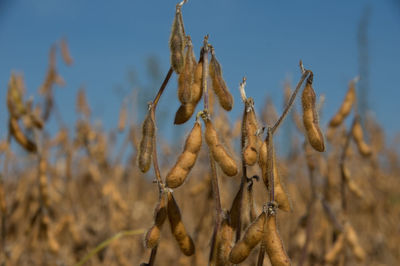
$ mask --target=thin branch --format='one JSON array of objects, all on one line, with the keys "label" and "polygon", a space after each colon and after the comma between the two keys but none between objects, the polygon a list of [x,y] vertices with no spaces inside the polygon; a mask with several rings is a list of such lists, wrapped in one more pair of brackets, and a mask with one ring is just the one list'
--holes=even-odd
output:
[{"label": "thin branch", "polygon": [[173,70],[171,66],[159,90],[154,100],[153,99],[152,106],[154,110],[155,110],[159,100],[165,88],[168,83],[171,76],[173,72]]},{"label": "thin branch", "polygon": [[241,217],[243,201],[243,197],[244,185],[246,181],[247,183],[247,167],[244,158],[244,152],[246,140],[246,128],[245,123],[246,123],[245,119],[247,110],[247,99],[245,91],[246,79],[244,76],[243,79],[241,83],[240,84],[239,88],[243,102],[244,102],[244,110],[242,122],[241,135],[241,149],[242,171],[242,176],[239,191],[240,195],[239,198],[239,202],[237,219],[236,224],[237,224],[236,233],[236,238],[235,242],[239,241],[241,237]]},{"label": "thin branch", "polygon": [[211,245],[209,260],[209,262],[211,262],[213,258],[212,258],[214,253],[213,251],[215,247],[216,238],[218,234],[221,222],[221,218],[222,210],[220,198],[218,181],[216,167],[215,162],[213,158],[210,149],[209,151],[209,156],[211,171],[211,176],[212,190],[215,202],[215,221],[213,235]]},{"label": "thin branch", "polygon": [[274,190],[274,171],[273,171],[275,163],[275,158],[273,140],[273,136],[272,129],[268,126],[267,133],[267,160],[267,174],[269,182],[270,192],[269,198],[269,202],[273,203],[275,199]]},{"label": "thin branch", "polygon": [[153,249],[152,247],[150,258],[148,263],[147,266],[152,266],[154,265],[157,252],[158,248],[158,245],[156,245]]},{"label": "thin branch", "polygon": [[114,241],[124,236],[131,236],[140,235],[144,233],[146,231],[143,229],[140,229],[136,230],[122,231],[107,239],[102,242],[88,253],[85,257],[78,262],[75,266],[80,266],[85,264],[89,259],[102,250],[112,243]]},{"label": "thin branch", "polygon": [[204,104],[204,109],[207,113],[209,108],[208,89],[207,83],[208,73],[208,58],[209,46],[208,41],[209,35],[207,34],[204,38],[203,42],[202,53],[201,53],[203,57],[202,66],[202,77],[201,88],[203,92]]},{"label": "thin branch", "polygon": [[276,133],[275,132],[278,128],[286,116],[293,104],[298,92],[300,89],[304,81],[311,72],[312,71],[306,70],[305,70],[301,77],[301,78],[296,87],[296,88],[290,98],[282,114],[272,128],[272,133]]},{"label": "thin branch", "polygon": [[[149,105],[152,121],[153,119],[154,127],[156,124],[155,113],[157,105],[162,94],[168,83],[173,72],[173,70],[171,66],[158,92],[152,103],[150,104]],[[153,139],[153,149],[152,153],[153,165],[156,177],[160,192],[160,194],[164,187],[164,185],[161,176],[161,175],[158,163],[156,139],[157,138],[157,134],[155,132],[155,135]]]},{"label": "thin branch", "polygon": [[[313,224],[314,206],[317,199],[316,190],[315,178],[314,173],[314,167],[312,166],[314,158],[310,158],[313,156],[306,153],[311,152],[311,148],[306,146],[310,144],[306,143],[305,143],[304,147],[305,155],[307,160],[311,160],[307,163],[308,167],[309,177],[310,182],[311,198],[308,204],[307,209],[306,232],[306,239],[304,245],[302,249],[301,256],[299,261],[298,266],[300,266],[304,265],[308,255],[308,247],[311,241],[313,230]],[[307,148],[309,148],[309,151],[307,151]]]},{"label": "thin branch", "polygon": [[341,176],[341,203],[342,209],[345,213],[347,209],[346,198],[346,194],[345,185],[346,181],[345,172],[345,161],[347,156],[347,152],[350,145],[350,141],[351,141],[353,127],[354,127],[359,116],[355,116],[352,123],[350,128],[346,135],[346,139],[345,142],[340,159],[339,164]]}]

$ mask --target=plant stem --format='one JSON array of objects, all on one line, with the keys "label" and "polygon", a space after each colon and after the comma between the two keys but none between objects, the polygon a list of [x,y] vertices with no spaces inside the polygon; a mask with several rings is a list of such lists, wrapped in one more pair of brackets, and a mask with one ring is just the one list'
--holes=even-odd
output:
[{"label": "plant stem", "polygon": [[353,121],[349,130],[347,133],[345,142],[340,159],[339,164],[341,176],[341,205],[343,212],[346,212],[347,208],[346,197],[345,184],[346,180],[345,175],[345,162],[347,155],[347,151],[349,147],[352,134],[353,127],[354,127],[358,118],[358,116],[356,116],[353,120]]},{"label": "plant stem", "polygon": [[[155,126],[156,126],[155,111],[160,98],[165,88],[168,83],[173,72],[173,70],[171,66],[158,92],[151,105],[150,106],[151,117]],[[160,170],[158,164],[157,150],[156,139],[157,135],[155,132],[155,135],[153,139],[153,149],[152,153],[153,161],[153,165],[156,177],[160,192],[160,194],[164,187],[164,185],[161,176]]]},{"label": "plant stem", "polygon": [[314,204],[316,201],[315,181],[314,172],[312,168],[308,166],[309,173],[311,196],[310,202],[308,204],[307,211],[306,232],[306,238],[305,243],[302,249],[301,256],[299,261],[298,266],[302,266],[304,263],[307,257],[308,253],[308,248],[309,244],[311,241],[313,230],[313,223],[312,225],[314,210]]},{"label": "plant stem", "polygon": [[208,36],[207,34],[204,38],[202,50],[202,53],[201,53],[203,57],[202,66],[202,77],[201,88],[203,92],[204,102],[204,109],[207,113],[208,111],[209,106],[208,93],[208,88],[207,84],[208,72],[208,53],[209,51]]},{"label": "plant stem", "polygon": [[131,236],[140,235],[144,233],[146,231],[143,229],[140,229],[136,230],[122,231],[107,239],[102,242],[93,249],[82,259],[74,266],[80,266],[85,264],[89,259],[102,250],[112,243],[114,241],[124,236]]},{"label": "plant stem", "polygon": [[152,103],[153,109],[155,110],[159,100],[165,88],[168,83],[171,76],[173,72],[173,70],[171,66],[168,72],[155,98]]},{"label": "plant stem", "polygon": [[215,202],[215,220],[214,229],[211,246],[210,254],[209,258],[209,262],[211,262],[213,258],[212,258],[214,253],[213,251],[215,247],[216,237],[217,237],[221,222],[221,218],[222,210],[220,198],[218,181],[215,162],[213,158],[210,149],[209,151],[209,156],[211,171],[211,176],[212,190]]},{"label": "plant stem", "polygon": [[[220,198],[218,180],[215,162],[212,156],[210,149],[209,150],[209,156],[211,171],[211,182],[213,195],[215,202],[215,221],[209,257],[209,262],[211,262],[213,258],[214,251],[216,239],[217,237],[221,222],[221,218],[222,210]],[[203,61],[202,64],[202,77],[201,88],[203,92],[204,102],[204,113],[208,114],[209,101],[208,96],[208,88],[207,84],[208,72],[208,55],[209,51],[208,36],[207,34],[204,38],[202,50]]]},{"label": "plant stem", "polygon": [[158,244],[153,248],[152,248],[150,257],[149,261],[147,265],[149,266],[153,266],[154,265],[157,252],[158,248]]},{"label": "plant stem", "polygon": [[272,133],[276,133],[275,132],[278,128],[286,116],[293,104],[298,92],[307,76],[312,72],[308,70],[305,70],[301,77],[301,78],[296,87],[296,88],[292,94],[282,114],[272,128]]},{"label": "plant stem", "polygon": [[274,172],[273,170],[275,166],[275,158],[273,140],[273,135],[271,127],[268,127],[267,132],[267,138],[266,136],[267,142],[267,174],[269,182],[270,192],[269,198],[269,202],[274,202]]}]

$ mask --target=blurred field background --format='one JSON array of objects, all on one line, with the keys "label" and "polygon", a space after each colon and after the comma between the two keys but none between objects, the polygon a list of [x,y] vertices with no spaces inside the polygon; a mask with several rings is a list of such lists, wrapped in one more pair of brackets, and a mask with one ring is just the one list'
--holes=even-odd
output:
[{"label": "blurred field background", "polygon": [[[0,264],[5,265],[75,265],[96,246],[121,231],[138,230],[138,234],[121,237],[90,258],[85,265],[137,265],[148,260],[151,252],[143,247],[143,234],[152,224],[153,210],[158,198],[153,169],[142,175],[137,166],[136,157],[147,103],[153,99],[169,68],[168,40],[176,3],[172,1],[122,1],[115,4],[100,0],[95,3],[72,1],[0,1],[0,111],[1,237]],[[361,76],[357,87],[359,109],[367,141],[373,150],[373,156],[365,158],[359,154],[353,142],[350,146],[347,164],[353,180],[359,189],[359,194],[348,191],[346,218],[354,228],[367,257],[359,261],[350,249],[345,249],[345,259],[334,263],[349,265],[398,265],[400,261],[400,164],[399,160],[400,142],[397,100],[400,96],[398,79],[400,68],[400,3],[396,1],[317,1],[289,2],[255,1],[251,3],[235,1],[190,1],[182,8],[186,32],[191,36],[197,57],[204,35],[208,34],[223,68],[225,80],[234,97],[235,105],[230,114],[216,107],[214,119],[215,127],[236,160],[240,161],[240,122],[243,108],[237,88],[243,76],[247,77],[247,94],[254,98],[259,120],[269,126],[284,108],[284,87],[294,87],[300,76],[298,65],[300,58],[314,73],[314,87],[318,96],[324,96],[319,121],[325,133],[329,121],[341,104],[351,78]],[[186,183],[174,192],[186,226],[196,244],[196,254],[190,258],[182,255],[166,224],[163,228],[155,265],[207,265],[213,222],[213,201],[210,190],[207,149],[203,145],[200,156]],[[305,241],[307,209],[311,196],[307,166],[303,148],[304,136],[297,131],[294,120],[289,117],[278,132],[276,147],[281,175],[293,205],[293,213],[279,213],[280,232],[293,265],[300,262]],[[313,154],[316,163],[315,188],[324,199],[318,198],[313,209],[314,227],[305,265],[326,265],[324,258],[338,234],[326,210],[327,203],[337,220],[341,221],[341,185],[339,164],[345,133],[352,121],[350,117],[330,138],[325,153]],[[23,76],[24,99],[43,111],[47,94],[40,93],[49,71],[49,59],[52,47],[56,47],[55,67],[61,79],[52,86],[53,109],[40,134],[29,128],[29,121],[21,121],[29,137],[40,143],[41,157],[28,153],[13,140],[9,143],[7,91],[12,73]],[[157,113],[159,163],[163,177],[175,162],[194,119],[182,126],[173,125],[173,117],[179,105],[176,95],[176,78],[175,73],[161,98]],[[240,174],[234,178],[226,177],[219,171],[222,206],[228,210],[240,183]],[[255,183],[255,209],[259,214],[266,193],[261,181]],[[61,43],[65,40],[74,62],[68,66],[61,58]],[[39,161],[44,158],[47,163],[45,178],[40,179]],[[242,265],[255,265],[257,256],[255,251]],[[249,176],[260,173],[257,165],[249,169]],[[48,202],[44,202],[41,194],[46,186]],[[298,98],[294,111],[299,112],[301,103]],[[126,110],[126,117],[121,116],[121,110]]]}]

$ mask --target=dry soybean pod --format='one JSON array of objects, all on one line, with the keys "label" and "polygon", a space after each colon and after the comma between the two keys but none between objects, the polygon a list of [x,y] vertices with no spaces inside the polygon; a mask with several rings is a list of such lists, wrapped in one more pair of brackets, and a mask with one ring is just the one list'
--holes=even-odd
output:
[{"label": "dry soybean pod", "polygon": [[23,130],[19,127],[18,120],[12,117],[10,117],[9,122],[9,129],[11,134],[20,145],[26,150],[30,152],[35,152],[37,151],[37,147],[35,143],[27,138],[22,131]]},{"label": "dry soybean pod", "polygon": [[237,174],[238,170],[236,163],[234,160],[227,152],[220,142],[216,131],[212,124],[211,120],[209,118],[205,118],[204,121],[206,129],[205,130],[205,139],[209,148],[214,159],[218,164],[221,168],[224,173],[229,176],[234,176]]},{"label": "dry soybean pod", "polygon": [[194,244],[191,238],[188,234],[186,230],[182,221],[181,214],[178,206],[172,194],[172,192],[168,192],[168,203],[167,208],[169,223],[170,221],[171,231],[175,238],[181,250],[186,256],[190,256],[194,254],[195,250]]},{"label": "dry soybean pod", "polygon": [[319,127],[318,116],[317,112],[315,107],[316,97],[315,93],[312,87],[313,75],[311,71],[308,78],[302,94],[303,119],[303,122],[307,137],[312,147],[319,152],[323,152],[325,149],[323,136]]},{"label": "dry soybean pod", "polygon": [[354,254],[358,261],[364,261],[366,256],[366,254],[364,250],[361,246],[358,239],[357,235],[354,229],[348,221],[345,226],[345,237],[351,248]]},{"label": "dry soybean pod", "polygon": [[175,115],[174,122],[174,124],[182,124],[188,121],[195,111],[196,105],[191,103],[186,103],[188,104],[182,104],[178,109]]},{"label": "dry soybean pod", "polygon": [[342,250],[344,246],[344,239],[345,241],[344,234],[342,233],[340,233],[337,238],[333,245],[327,253],[325,254],[324,259],[326,263],[333,263],[336,259],[337,261],[338,256]]},{"label": "dry soybean pod", "polygon": [[175,165],[166,176],[166,183],[168,187],[173,188],[179,187],[185,180],[188,174],[194,165],[198,156],[201,147],[202,141],[202,137],[201,126],[199,122],[200,121],[196,121],[194,126],[191,131],[186,140],[183,152],[179,157]]},{"label": "dry soybean pod", "polygon": [[154,225],[150,228],[146,234],[145,239],[145,244],[146,248],[153,248],[158,244],[160,237],[160,231],[163,224],[167,217],[166,198],[164,194],[162,194],[158,203],[155,209],[154,218]]},{"label": "dry soybean pod", "polygon": [[177,5],[176,7],[175,16],[173,22],[170,36],[169,41],[170,55],[171,65],[175,72],[179,75],[182,71],[184,66],[184,59],[185,37],[184,28],[181,10],[181,6]]},{"label": "dry soybean pod", "polygon": [[329,123],[330,128],[331,127],[335,127],[339,126],[348,115],[349,114],[356,99],[355,80],[352,80],[349,84],[349,88],[342,103],[342,104],[339,109],[335,115],[331,120]]},{"label": "dry soybean pod", "polygon": [[211,78],[212,84],[213,89],[219,100],[220,105],[227,111],[231,110],[233,106],[233,98],[227,87],[227,86],[222,76],[222,69],[220,65],[215,56],[214,48],[212,46],[211,51],[211,58],[209,66],[209,73]]},{"label": "dry soybean pod", "polygon": [[142,128],[142,139],[141,139],[139,151],[138,156],[138,162],[140,170],[144,173],[148,171],[150,169],[153,147],[153,141],[155,134],[155,127],[154,122],[151,116],[151,107],[149,107],[149,110],[147,115],[143,123]]},{"label": "dry soybean pod", "polygon": [[370,156],[372,153],[371,147],[367,144],[366,144],[364,140],[364,136],[362,128],[359,117],[356,117],[352,128],[352,135],[357,145],[359,151],[361,155],[366,156]]},{"label": "dry soybean pod", "polygon": [[189,120],[190,118],[193,114],[197,105],[201,98],[203,92],[201,88],[202,73],[203,57],[203,49],[200,54],[199,62],[197,63],[194,74],[194,80],[190,90],[191,90],[191,98],[189,103],[183,104],[181,105],[176,113],[174,121],[174,124],[182,124]]},{"label": "dry soybean pod", "polygon": [[235,264],[238,264],[245,260],[249,255],[252,249],[260,242],[263,237],[264,233],[264,224],[266,220],[266,213],[262,212],[253,223],[249,225],[249,226],[246,230],[242,239],[234,245],[230,253],[229,257],[229,261]]},{"label": "dry soybean pod", "polygon": [[178,98],[181,103],[184,104],[191,102],[191,88],[194,82],[194,73],[197,67],[196,59],[194,54],[191,40],[189,36],[187,36],[186,51],[183,69],[178,78]]},{"label": "dry soybean pod", "polygon": [[64,61],[66,65],[72,65],[73,61],[72,57],[71,56],[69,51],[68,46],[66,39],[62,39],[60,43],[61,53],[63,60]]},{"label": "dry soybean pod", "polygon": [[284,266],[291,265],[290,259],[286,253],[284,246],[279,234],[277,227],[276,219],[276,215],[273,211],[268,214],[264,228],[264,241],[266,249],[266,253],[267,253],[270,260],[272,266]]},{"label": "dry soybean pod", "polygon": [[217,240],[217,244],[216,265],[218,266],[222,266],[229,265],[229,255],[232,248],[232,244],[234,235],[233,229],[229,223],[229,220],[226,216],[225,218],[222,222],[221,227],[218,233]]},{"label": "dry soybean pod", "polygon": [[12,72],[8,87],[7,96],[7,104],[10,115],[17,119],[27,112],[26,107],[23,101],[23,87],[22,82],[23,84],[22,76],[17,75],[13,73]]},{"label": "dry soybean pod", "polygon": [[257,135],[258,125],[254,109],[254,100],[251,98],[247,98],[245,102],[245,108],[243,118],[244,128],[244,132],[246,136],[246,144],[243,152],[243,156],[244,160],[247,165],[253,165],[257,162],[260,143],[260,140]]}]

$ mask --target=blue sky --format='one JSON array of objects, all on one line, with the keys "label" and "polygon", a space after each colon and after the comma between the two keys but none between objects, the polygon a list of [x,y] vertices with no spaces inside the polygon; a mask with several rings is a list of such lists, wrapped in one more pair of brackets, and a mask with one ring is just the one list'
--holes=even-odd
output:
[{"label": "blue sky", "polygon": [[[299,80],[298,60],[302,59],[306,67],[314,71],[314,88],[318,94],[325,94],[326,98],[322,120],[323,125],[334,114],[344,96],[349,80],[358,74],[357,28],[366,5],[371,7],[371,13],[368,34],[369,39],[370,105],[377,118],[390,135],[400,131],[398,116],[400,61],[400,4],[395,0],[365,1],[358,0],[350,1],[274,1],[190,0],[182,9],[186,32],[192,37],[197,56],[204,35],[208,33],[224,72],[225,79],[234,96],[236,104],[231,115],[232,120],[241,114],[242,108],[237,87],[243,76],[247,77],[247,95],[256,98],[256,107],[261,108],[268,93],[280,109],[282,100],[282,87],[287,77],[295,84]],[[149,56],[159,60],[161,76],[165,75],[169,67],[168,40],[176,2],[168,0],[157,1],[106,1],[16,0],[12,1],[2,1],[0,5],[0,100],[0,138],[5,138],[7,115],[5,99],[7,85],[11,71],[23,72],[29,95],[35,95],[35,101],[39,100],[37,90],[46,74],[49,46],[63,37],[67,38],[71,53],[75,61],[73,67],[66,67],[58,59],[58,70],[66,81],[66,86],[55,91],[56,99],[64,119],[71,127],[76,119],[75,110],[75,97],[79,88],[84,86],[95,118],[102,119],[106,129],[115,127],[122,98],[115,88],[122,88],[126,95],[133,88],[128,79],[128,72],[133,69],[139,83],[149,91],[139,90],[139,99],[150,100],[162,81],[152,82],[145,69]],[[173,115],[179,105],[176,96],[176,76],[172,81],[161,101],[160,110],[169,111],[168,121],[173,121]]]}]

